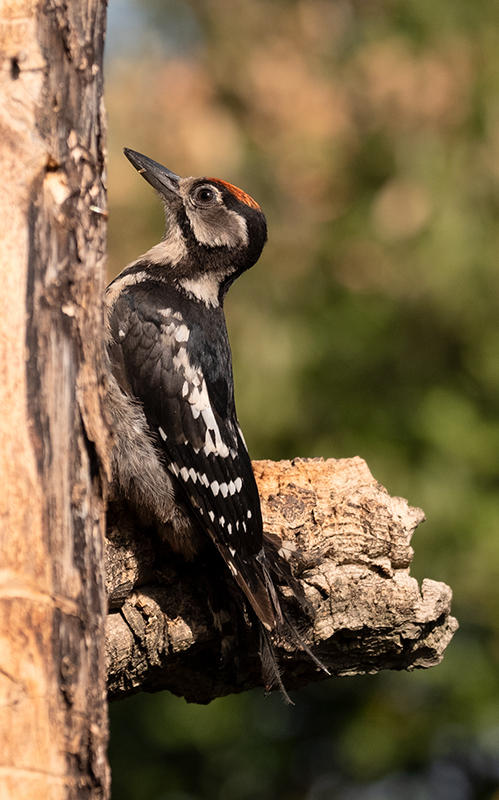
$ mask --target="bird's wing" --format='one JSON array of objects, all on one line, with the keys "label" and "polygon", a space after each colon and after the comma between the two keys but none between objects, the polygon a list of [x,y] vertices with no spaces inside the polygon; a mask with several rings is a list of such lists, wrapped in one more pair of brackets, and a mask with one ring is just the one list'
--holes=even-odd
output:
[{"label": "bird's wing", "polygon": [[[260,618],[269,628],[275,624],[275,610],[264,575],[256,556],[262,553],[262,525],[260,501],[249,455],[241,435],[235,414],[226,399],[232,397],[232,387],[220,385],[223,380],[219,375],[215,385],[200,365],[189,357],[188,341],[190,333],[180,314],[170,308],[146,312],[139,302],[124,292],[115,304],[111,318],[114,350],[121,362],[116,372],[124,373],[134,396],[142,402],[147,420],[165,457],[165,465],[175,478],[184,497],[202,526],[209,534]],[[227,414],[220,413],[225,402]],[[232,380],[230,373],[225,380]]]}]

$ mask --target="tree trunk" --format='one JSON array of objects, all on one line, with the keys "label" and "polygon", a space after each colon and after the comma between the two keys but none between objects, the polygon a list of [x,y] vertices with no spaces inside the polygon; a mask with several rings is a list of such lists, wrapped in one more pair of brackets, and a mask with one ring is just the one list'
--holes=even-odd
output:
[{"label": "tree trunk", "polygon": [[0,795],[2,799],[107,798],[108,772],[106,761],[107,723],[103,653],[105,600],[102,571],[103,497],[109,433],[103,421],[102,300],[104,277],[105,219],[97,209],[105,205],[103,175],[105,126],[102,104],[102,61],[106,4],[100,0],[3,0],[0,12],[0,48],[3,56],[0,77],[0,258],[2,282],[0,324],[0,707]]}]

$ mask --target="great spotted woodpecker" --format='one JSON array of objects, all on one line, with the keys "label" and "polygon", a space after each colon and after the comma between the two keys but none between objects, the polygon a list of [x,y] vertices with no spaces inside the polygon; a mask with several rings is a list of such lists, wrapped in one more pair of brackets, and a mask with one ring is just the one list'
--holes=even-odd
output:
[{"label": "great spotted woodpecker", "polygon": [[[236,417],[231,356],[223,308],[224,299],[233,281],[257,262],[267,238],[266,220],[258,204],[241,190],[219,179],[180,177],[144,155],[125,148],[125,156],[156,191],[164,203],[167,227],[164,239],[123,270],[107,289],[108,347],[110,366],[110,406],[114,424],[113,474],[118,493],[132,503],[142,517],[159,525],[170,547],[188,560],[202,558],[210,546],[220,553],[220,576],[236,582],[260,624],[262,665],[267,686],[277,682],[283,688],[271,643],[271,633],[289,629],[295,642],[304,643],[283,610],[273,575],[292,575],[271,543],[264,539],[259,496],[248,452]],[[318,665],[324,666],[306,649]]]}]

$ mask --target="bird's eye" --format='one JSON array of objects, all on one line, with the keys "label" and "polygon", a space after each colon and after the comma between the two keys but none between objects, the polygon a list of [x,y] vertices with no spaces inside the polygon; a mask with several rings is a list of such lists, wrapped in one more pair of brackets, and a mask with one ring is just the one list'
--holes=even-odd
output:
[{"label": "bird's eye", "polygon": [[211,186],[207,185],[202,185],[197,187],[194,191],[192,196],[194,201],[197,205],[206,206],[212,205],[216,200],[216,195],[215,191]]}]

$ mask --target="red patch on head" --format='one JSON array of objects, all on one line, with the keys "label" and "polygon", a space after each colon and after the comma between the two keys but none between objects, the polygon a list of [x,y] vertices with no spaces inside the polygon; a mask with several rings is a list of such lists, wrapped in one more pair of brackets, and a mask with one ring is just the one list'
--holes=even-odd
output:
[{"label": "red patch on head", "polygon": [[209,178],[208,179],[222,186],[227,190],[239,201],[243,202],[248,206],[252,208],[257,210],[261,210],[260,207],[256,201],[243,191],[237,187],[229,183],[219,179]]}]

